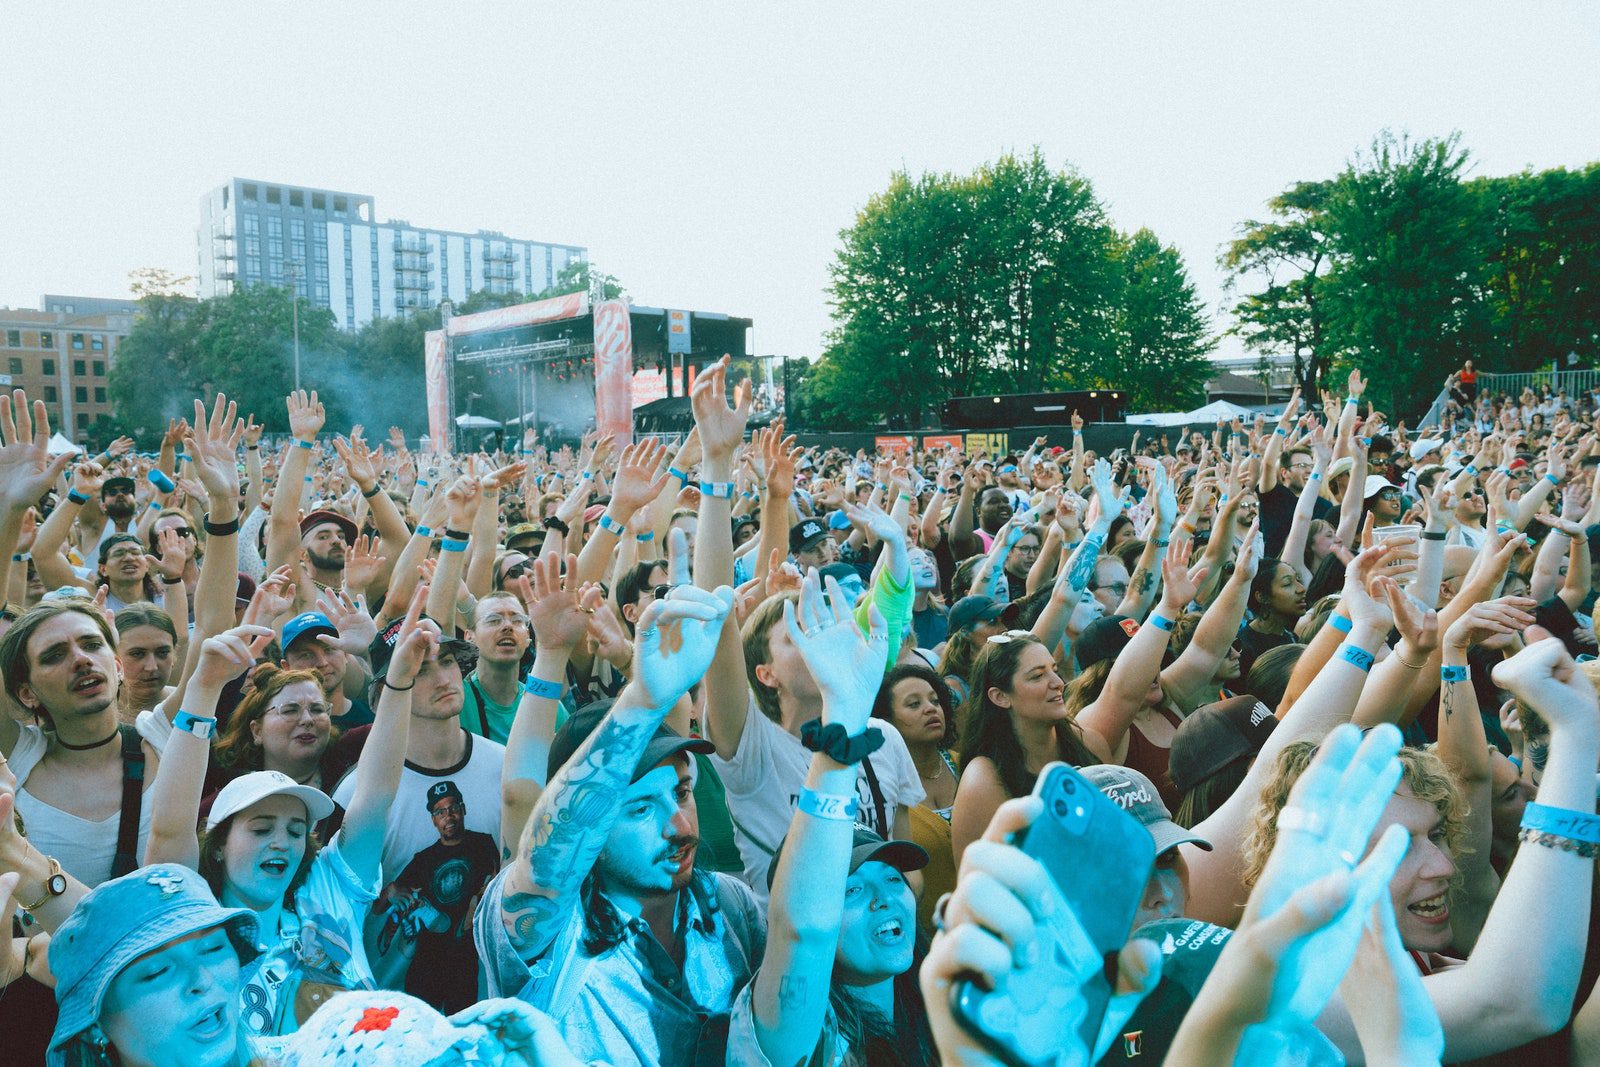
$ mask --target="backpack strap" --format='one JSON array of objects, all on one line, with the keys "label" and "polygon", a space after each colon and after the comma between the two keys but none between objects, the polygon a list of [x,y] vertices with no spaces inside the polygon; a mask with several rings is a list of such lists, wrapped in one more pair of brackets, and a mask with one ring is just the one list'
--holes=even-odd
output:
[{"label": "backpack strap", "polygon": [[119,726],[122,745],[123,785],[116,850],[111,872],[113,878],[129,873],[138,867],[137,842],[142,809],[142,796],[146,765],[146,757],[140,736],[133,727],[125,724]]},{"label": "backpack strap", "polygon": [[873,799],[873,804],[883,839],[888,840],[892,837],[893,827],[887,815],[887,805],[869,755],[862,759],[862,765]]}]

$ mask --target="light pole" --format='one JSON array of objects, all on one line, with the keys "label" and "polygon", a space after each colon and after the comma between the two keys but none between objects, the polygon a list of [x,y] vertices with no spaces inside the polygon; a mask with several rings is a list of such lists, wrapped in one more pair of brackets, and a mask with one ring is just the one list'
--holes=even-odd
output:
[{"label": "light pole", "polygon": [[293,388],[297,393],[300,389],[300,350],[298,332],[298,282],[300,278],[301,264],[299,260],[287,260],[284,268],[291,280],[290,289],[292,305],[293,361]]}]

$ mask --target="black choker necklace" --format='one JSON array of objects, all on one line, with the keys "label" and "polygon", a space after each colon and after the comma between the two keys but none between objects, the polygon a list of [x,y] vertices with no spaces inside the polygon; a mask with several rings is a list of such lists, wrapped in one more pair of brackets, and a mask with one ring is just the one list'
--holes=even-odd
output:
[{"label": "black choker necklace", "polygon": [[120,728],[102,740],[80,745],[73,744],[66,742],[57,735],[56,742],[60,747],[70,751],[86,751],[98,748],[110,743],[120,735]]}]

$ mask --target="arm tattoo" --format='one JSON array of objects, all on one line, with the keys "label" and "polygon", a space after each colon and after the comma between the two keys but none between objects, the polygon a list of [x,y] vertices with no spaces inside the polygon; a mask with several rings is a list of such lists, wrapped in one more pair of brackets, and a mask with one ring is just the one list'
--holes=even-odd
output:
[{"label": "arm tattoo", "polygon": [[1138,595],[1142,598],[1149,594],[1154,584],[1155,576],[1153,571],[1142,568],[1136,571],[1135,584]]},{"label": "arm tattoo", "polygon": [[809,998],[808,982],[804,976],[787,976],[780,979],[778,994],[779,1006],[786,1011],[801,1008]]},{"label": "arm tattoo", "polygon": [[661,717],[655,711],[621,708],[608,715],[553,780],[538,801],[521,838],[520,854],[511,884],[526,884],[528,891],[508,891],[503,898],[502,917],[514,944],[522,951],[546,948],[578,897],[579,891],[604,845],[640,756]]},{"label": "arm tattoo", "polygon": [[1441,694],[1441,705],[1446,721],[1450,719],[1453,713],[1453,702],[1451,696],[1451,685],[1447,683],[1442,687]]},{"label": "arm tattoo", "polygon": [[1071,563],[1067,576],[1067,581],[1070,588],[1080,593],[1086,589],[1093,575],[1100,549],[1100,542],[1092,537],[1086,537],[1079,547]]}]

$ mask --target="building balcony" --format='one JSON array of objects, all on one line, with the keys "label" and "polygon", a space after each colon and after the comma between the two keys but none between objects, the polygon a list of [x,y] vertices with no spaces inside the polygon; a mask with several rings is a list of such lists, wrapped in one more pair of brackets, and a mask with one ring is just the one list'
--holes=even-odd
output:
[{"label": "building balcony", "polygon": [[509,281],[515,277],[514,265],[507,263],[486,262],[483,272],[485,278]]},{"label": "building balcony", "polygon": [[396,253],[394,263],[394,270],[427,274],[432,272],[433,266],[429,258],[424,255],[418,255],[414,253]]},{"label": "building balcony", "polygon": [[486,263],[501,262],[511,262],[514,258],[514,252],[511,244],[500,242],[490,242],[485,246],[484,258]]},{"label": "building balcony", "polygon": [[398,252],[406,252],[429,253],[431,249],[426,239],[419,234],[409,233],[397,233],[394,238],[393,245],[394,250]]}]

